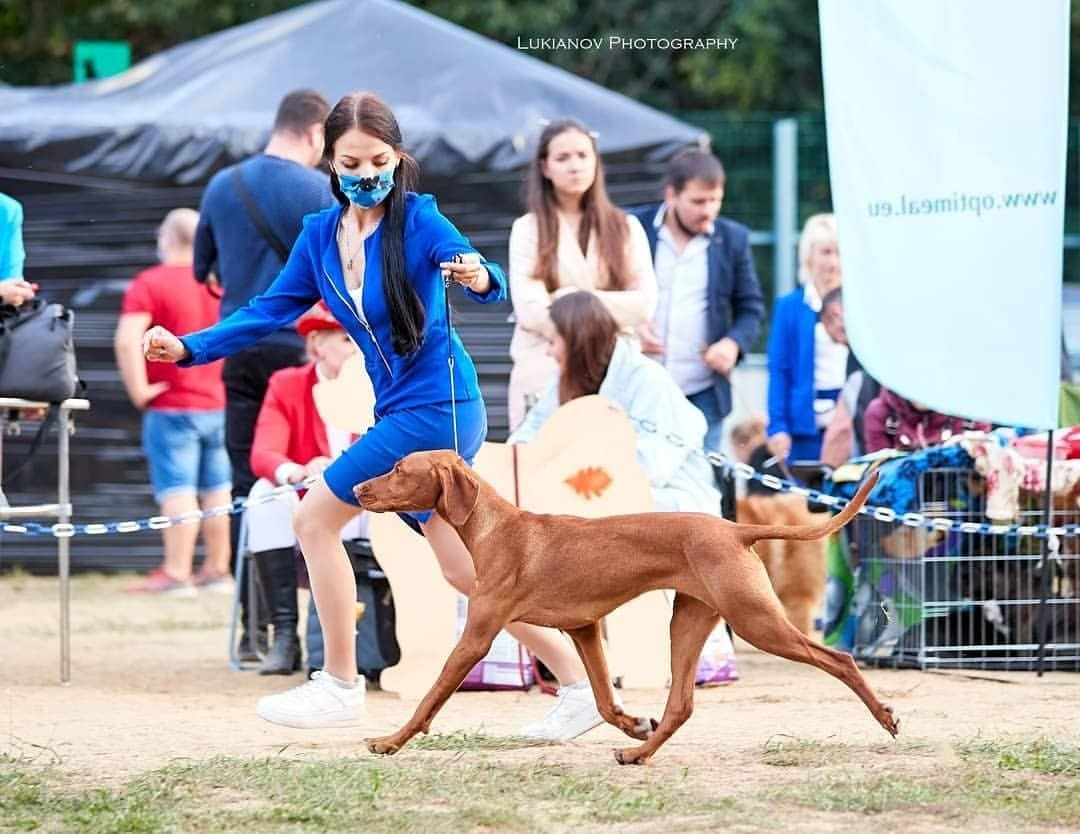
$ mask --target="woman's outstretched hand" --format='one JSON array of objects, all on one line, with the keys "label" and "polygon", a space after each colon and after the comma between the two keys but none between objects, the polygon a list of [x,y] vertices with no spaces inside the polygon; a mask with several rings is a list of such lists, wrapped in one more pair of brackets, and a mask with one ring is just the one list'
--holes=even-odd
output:
[{"label": "woman's outstretched hand", "polygon": [[486,268],[482,263],[479,255],[475,253],[466,253],[458,256],[456,260],[439,263],[444,278],[449,278],[476,293],[482,295],[490,288],[490,278]]},{"label": "woman's outstretched hand", "polygon": [[187,358],[189,353],[179,338],[163,327],[155,326],[146,331],[143,337],[142,346],[145,358],[149,361],[175,363]]}]

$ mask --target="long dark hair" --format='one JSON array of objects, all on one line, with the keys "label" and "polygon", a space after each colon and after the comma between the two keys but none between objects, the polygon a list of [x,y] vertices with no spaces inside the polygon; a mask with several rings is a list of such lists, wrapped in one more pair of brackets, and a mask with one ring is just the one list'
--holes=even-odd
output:
[{"label": "long dark hair", "polygon": [[[391,109],[376,95],[366,92],[350,93],[340,100],[325,121],[325,159],[332,160],[335,143],[344,133],[355,128],[390,145],[401,159],[394,173],[394,186],[386,200],[381,245],[383,289],[391,321],[393,349],[400,355],[409,356],[421,346],[425,324],[425,312],[419,297],[407,278],[404,253],[404,230],[406,193],[416,189],[419,179],[419,164],[404,151],[400,127]],[[336,199],[346,207],[350,204],[334,174],[331,178],[331,189]]]},{"label": "long dark hair", "polygon": [[600,270],[598,289],[619,290],[631,288],[626,249],[628,230],[626,215],[612,203],[606,191],[603,162],[597,150],[595,139],[583,124],[574,119],[563,119],[547,125],[541,134],[536,153],[528,172],[526,182],[526,207],[536,218],[538,233],[538,251],[534,279],[542,281],[550,293],[559,288],[556,265],[558,242],[557,204],[552,183],[541,172],[541,163],[546,160],[551,141],[563,133],[574,129],[590,139],[596,159],[595,181],[582,196],[583,217],[579,227],[579,244],[584,252],[587,248],[590,233],[595,231],[599,250]]},{"label": "long dark hair", "polygon": [[550,308],[550,315],[556,331],[565,343],[566,365],[559,381],[559,399],[560,405],[576,398],[598,393],[605,377],[614,351],[619,329],[617,321],[600,300],[591,292],[579,291],[566,294],[553,302]]}]

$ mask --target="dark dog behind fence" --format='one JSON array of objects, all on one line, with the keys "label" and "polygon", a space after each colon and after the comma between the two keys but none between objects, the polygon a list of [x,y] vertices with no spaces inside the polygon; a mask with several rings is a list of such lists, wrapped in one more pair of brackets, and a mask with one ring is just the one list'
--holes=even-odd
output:
[{"label": "dark dog behind fence", "polygon": [[[855,618],[854,655],[867,664],[924,668],[966,668],[1004,670],[1035,670],[1039,643],[1037,613],[1039,608],[1043,541],[1030,536],[933,532],[859,518],[849,528],[859,564],[852,613]],[[1075,538],[1062,538],[1059,559],[1050,561],[1051,580],[1046,612],[1046,669],[1080,671],[1080,545]],[[983,481],[970,470],[940,469],[923,472],[918,491],[918,512],[962,522],[986,522]],[[1021,495],[1019,525],[1044,523],[1041,497]],[[1054,510],[1053,525],[1078,523],[1080,514],[1075,508]]]}]

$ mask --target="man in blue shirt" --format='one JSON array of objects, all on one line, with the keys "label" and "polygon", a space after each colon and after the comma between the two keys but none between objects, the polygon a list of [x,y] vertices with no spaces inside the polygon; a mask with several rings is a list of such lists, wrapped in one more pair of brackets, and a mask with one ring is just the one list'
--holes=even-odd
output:
[{"label": "man in blue shirt", "polygon": [[[325,99],[314,90],[299,90],[286,95],[279,105],[271,136],[263,153],[221,171],[212,178],[202,197],[194,254],[194,269],[197,280],[221,287],[222,299],[220,316],[224,318],[267,289],[279,273],[301,229],[303,217],[336,204],[326,176],[314,169],[322,159],[324,122],[331,108]],[[250,457],[254,429],[270,376],[281,368],[299,365],[305,361],[303,342],[290,324],[226,359],[223,371],[226,394],[226,444],[233,470],[233,498],[246,498],[256,480],[251,470]],[[239,524],[232,524],[233,557],[237,551]],[[242,659],[254,659],[251,648],[241,643]]]}]

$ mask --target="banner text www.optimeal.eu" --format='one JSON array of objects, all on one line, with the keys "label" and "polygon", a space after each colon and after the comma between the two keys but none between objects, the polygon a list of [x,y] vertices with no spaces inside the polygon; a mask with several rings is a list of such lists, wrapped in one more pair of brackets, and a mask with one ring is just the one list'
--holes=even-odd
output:
[{"label": "banner text www.optimeal.eu", "polygon": [[1004,209],[1018,209],[1055,205],[1057,195],[1056,191],[1017,192],[998,194],[965,194],[955,193],[950,197],[914,198],[903,195],[896,201],[872,201],[866,205],[869,217],[880,218],[935,214],[951,214],[970,213],[980,216],[984,213]]}]

